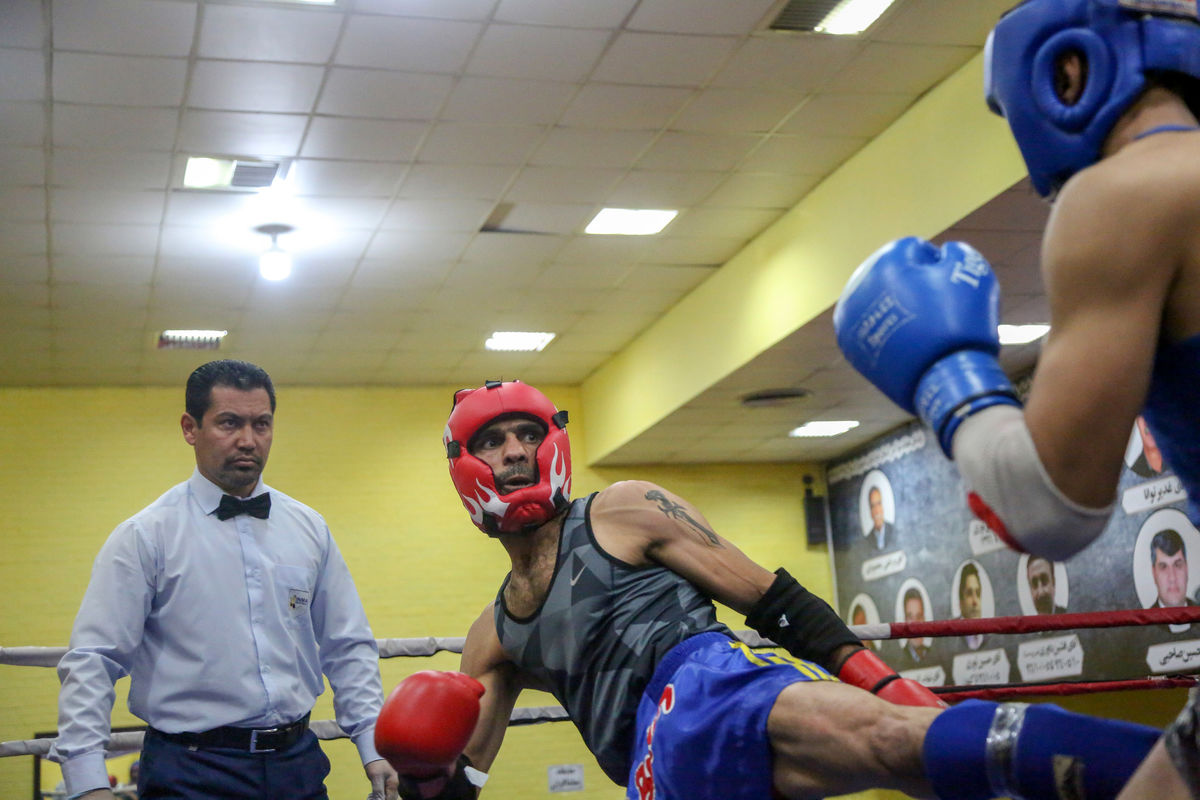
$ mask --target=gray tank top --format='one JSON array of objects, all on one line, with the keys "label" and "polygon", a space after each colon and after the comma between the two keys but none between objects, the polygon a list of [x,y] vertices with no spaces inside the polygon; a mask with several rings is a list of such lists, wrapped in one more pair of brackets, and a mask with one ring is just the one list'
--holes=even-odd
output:
[{"label": "gray tank top", "polygon": [[568,712],[603,771],[620,786],[627,784],[638,703],[658,663],[671,648],[688,637],[707,631],[732,632],[717,620],[713,603],[691,583],[667,568],[656,566],[634,567],[608,554],[597,544],[590,525],[590,508],[594,495],[572,502],[561,530],[557,561],[547,596],[539,609],[526,619],[510,615],[503,599],[507,576],[495,603],[495,623],[501,645],[509,658],[524,670],[538,677]]}]

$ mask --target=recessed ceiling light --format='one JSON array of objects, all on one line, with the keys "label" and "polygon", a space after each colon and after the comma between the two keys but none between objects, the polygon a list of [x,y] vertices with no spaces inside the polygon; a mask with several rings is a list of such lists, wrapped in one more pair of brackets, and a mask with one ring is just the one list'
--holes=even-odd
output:
[{"label": "recessed ceiling light", "polygon": [[157,349],[189,349],[212,350],[218,349],[222,339],[229,333],[224,330],[203,330],[173,329],[160,332]]},{"label": "recessed ceiling light", "polygon": [[485,342],[485,349],[499,351],[541,351],[555,338],[556,334],[547,332],[495,331]]},{"label": "recessed ceiling light", "polygon": [[186,164],[184,178],[184,186],[190,188],[210,188],[224,186],[228,186],[232,178],[236,162],[229,159],[219,159],[204,157],[189,157]]},{"label": "recessed ceiling light", "polygon": [[859,426],[859,421],[811,421],[789,432],[789,436],[794,438],[807,437],[830,437],[839,435]]},{"label": "recessed ceiling light", "polygon": [[999,340],[1002,345],[1012,345],[1025,344],[1035,341],[1048,333],[1051,325],[1045,324],[1011,325],[1000,324],[998,328]]},{"label": "recessed ceiling light", "polygon": [[592,220],[585,229],[585,233],[594,234],[637,235],[650,235],[659,233],[678,214],[678,210],[644,209],[603,208]]},{"label": "recessed ceiling light", "polygon": [[851,35],[860,33],[869,27],[893,4],[894,0],[844,0],[829,12],[829,13],[815,28],[816,32],[838,35]]}]

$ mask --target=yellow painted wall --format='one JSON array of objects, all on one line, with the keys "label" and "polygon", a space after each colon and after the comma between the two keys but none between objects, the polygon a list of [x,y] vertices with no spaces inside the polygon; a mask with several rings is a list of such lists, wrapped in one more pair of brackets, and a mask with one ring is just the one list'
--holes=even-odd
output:
[{"label": "yellow painted wall", "polygon": [[[494,594],[508,566],[504,551],[471,525],[449,482],[439,440],[450,404],[451,387],[424,389],[325,389],[280,387],[276,438],[266,480],[324,513],[350,566],[377,637],[460,636]],[[5,520],[0,575],[10,606],[0,618],[0,646],[65,645],[96,551],[113,527],[189,474],[195,461],[177,426],[183,402],[181,389],[0,389],[0,519]],[[588,470],[578,389],[549,387],[551,399],[571,411],[576,497],[624,477],[653,480],[696,502],[717,530],[768,566],[784,565],[821,596],[832,597],[826,551],[805,547],[801,504],[803,465],[699,466]],[[566,796],[587,800],[623,796],[601,773],[568,722],[514,728],[497,764],[486,797],[498,800],[549,796],[546,769],[553,764],[584,764],[586,790]],[[52,669],[0,665],[0,741],[21,740],[56,727],[57,677]],[[352,744],[342,740],[324,743],[334,765],[329,784],[332,800],[361,800],[367,791]],[[0,798],[30,796],[31,758],[0,758]],[[443,654],[429,659],[386,659],[381,662],[385,690],[416,669],[454,669],[458,656]],[[125,708],[122,680],[113,724],[139,725]],[[328,693],[318,703],[313,718],[333,718]],[[523,697],[521,705],[552,705],[548,695]],[[114,775],[127,777],[127,758],[114,765]],[[727,624],[743,627],[736,615],[723,614]],[[56,768],[46,761],[44,772],[56,782]]]}]

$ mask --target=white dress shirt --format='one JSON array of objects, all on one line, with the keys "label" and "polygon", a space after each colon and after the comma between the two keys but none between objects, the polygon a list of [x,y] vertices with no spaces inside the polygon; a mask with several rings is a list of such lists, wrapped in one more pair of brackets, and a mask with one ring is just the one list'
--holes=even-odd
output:
[{"label": "white dress shirt", "polygon": [[69,651],[60,662],[59,734],[48,756],[62,765],[68,796],[108,785],[103,748],[110,735],[115,680],[130,675],[128,705],[132,713],[163,732],[197,732],[228,725],[263,729],[291,723],[309,712],[323,689],[322,672],[330,679],[337,722],[356,744],[363,763],[377,759],[372,732],[383,701],[377,647],[349,571],[322,517],[316,511],[260,482],[252,494],[272,493],[269,519],[241,515],[221,522],[214,514],[223,492],[197,472],[115,529],[100,550],[72,632]]}]

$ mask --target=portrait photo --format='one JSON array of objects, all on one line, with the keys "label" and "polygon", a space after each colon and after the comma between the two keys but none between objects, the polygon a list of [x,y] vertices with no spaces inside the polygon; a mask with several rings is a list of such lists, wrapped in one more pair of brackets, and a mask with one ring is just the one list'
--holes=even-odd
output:
[{"label": "portrait photo", "polygon": [[895,528],[895,500],[890,481],[882,470],[874,469],[864,477],[859,499],[859,509],[863,536],[869,538],[876,550],[889,550],[898,546]]}]

